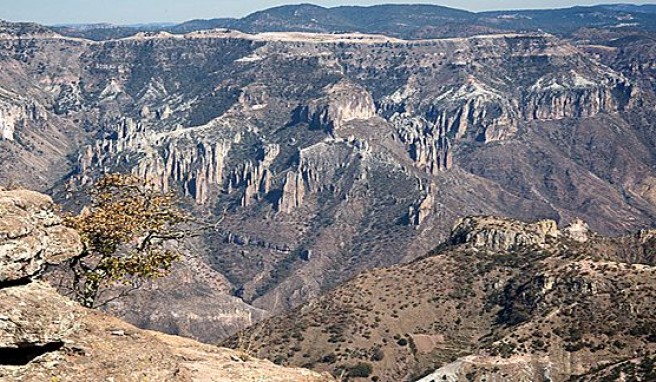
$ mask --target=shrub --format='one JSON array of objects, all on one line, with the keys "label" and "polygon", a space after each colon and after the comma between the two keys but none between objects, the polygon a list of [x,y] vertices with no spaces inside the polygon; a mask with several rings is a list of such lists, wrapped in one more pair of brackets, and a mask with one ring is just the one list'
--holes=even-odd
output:
[{"label": "shrub", "polygon": [[372,365],[368,363],[360,362],[354,366],[350,367],[348,370],[348,376],[353,377],[368,377],[372,373],[373,369]]},{"label": "shrub", "polygon": [[383,360],[385,355],[383,350],[380,348],[378,347],[374,349],[373,354],[372,354],[370,359],[377,362]]},{"label": "shrub", "polygon": [[331,353],[326,355],[321,359],[322,364],[323,363],[332,364],[336,362],[337,358],[337,356],[333,353]]}]

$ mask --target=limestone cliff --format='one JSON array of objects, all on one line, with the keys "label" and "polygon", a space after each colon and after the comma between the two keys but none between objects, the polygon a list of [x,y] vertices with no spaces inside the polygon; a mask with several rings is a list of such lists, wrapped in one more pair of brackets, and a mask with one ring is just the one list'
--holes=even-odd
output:
[{"label": "limestone cliff", "polygon": [[603,112],[624,110],[630,103],[635,94],[633,86],[625,77],[616,74],[600,73],[594,73],[594,77],[588,78],[574,70],[557,77],[551,76],[542,77],[530,87],[524,102],[523,113],[527,120],[548,120],[570,118],[581,118],[592,117]]},{"label": "limestone cliff", "polygon": [[85,174],[92,168],[110,169],[124,161],[134,161],[131,171],[136,175],[147,179],[164,191],[168,191],[175,186],[181,186],[185,195],[195,199],[197,203],[202,204],[208,200],[212,186],[221,186],[223,182],[224,161],[230,149],[231,141],[204,138],[201,131],[199,135],[193,131],[176,130],[152,135],[142,123],[138,123],[128,117],[114,124],[110,125],[105,137],[84,148],[79,157],[78,171],[81,177],[82,184],[86,183]]},{"label": "limestone cliff", "polygon": [[12,100],[11,102],[4,102],[0,101],[0,139],[13,141],[15,137],[15,133],[19,126],[23,126],[26,128],[37,126],[47,120],[47,115],[43,106],[33,101],[31,102],[20,97],[16,94],[0,88],[0,98],[8,98]]},{"label": "limestone cliff", "polygon": [[300,107],[296,112],[298,121],[306,120],[312,128],[325,130],[333,135],[339,135],[339,131],[347,122],[355,120],[366,120],[372,118],[376,115],[376,110],[373,98],[367,90],[361,87],[347,81],[342,81],[324,89],[324,97],[313,101],[309,105]]}]

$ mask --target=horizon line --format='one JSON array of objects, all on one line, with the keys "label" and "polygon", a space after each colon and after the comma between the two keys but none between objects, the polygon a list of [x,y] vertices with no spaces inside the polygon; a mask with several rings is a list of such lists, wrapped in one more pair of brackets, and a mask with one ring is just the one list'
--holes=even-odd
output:
[{"label": "horizon line", "polygon": [[33,23],[48,27],[65,27],[88,26],[98,25],[99,26],[136,28],[146,26],[173,26],[193,21],[200,21],[220,19],[224,19],[241,20],[257,13],[279,8],[299,6],[312,6],[324,9],[333,9],[346,7],[363,8],[370,8],[384,6],[420,6],[444,8],[475,14],[482,14],[496,12],[513,12],[536,11],[562,10],[576,8],[588,8],[618,6],[626,5],[635,7],[656,6],[656,1],[648,3],[620,2],[614,3],[600,3],[589,5],[576,5],[557,7],[497,8],[493,8],[485,10],[473,10],[462,8],[448,6],[432,3],[418,3],[414,2],[400,3],[396,3],[382,2],[378,4],[366,5],[346,5],[324,6],[309,2],[289,3],[261,9],[246,13],[240,16],[213,17],[184,19],[179,21],[148,21],[127,23],[123,24],[106,21],[74,22],[45,23],[29,20],[12,20],[0,18],[3,21],[19,23]]}]

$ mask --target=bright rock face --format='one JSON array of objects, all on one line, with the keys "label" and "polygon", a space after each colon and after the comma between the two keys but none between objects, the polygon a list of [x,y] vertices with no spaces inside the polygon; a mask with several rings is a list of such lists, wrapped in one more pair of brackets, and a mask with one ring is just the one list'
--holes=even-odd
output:
[{"label": "bright rock face", "polygon": [[376,109],[373,99],[366,89],[344,81],[326,88],[324,97],[311,103],[307,108],[301,109],[300,113],[304,115],[311,127],[324,129],[335,135],[339,135],[339,131],[347,122],[357,120],[366,120],[376,116]]},{"label": "bright rock face", "polygon": [[47,264],[57,264],[81,251],[81,245],[76,232],[63,226],[60,218],[54,214],[54,206],[50,197],[31,191],[17,190],[15,191],[0,191],[0,283],[16,281],[29,278],[38,273]]},{"label": "bright rock face", "polygon": [[590,229],[587,223],[580,219],[575,219],[570,225],[563,230],[564,234],[574,240],[580,242],[587,242],[591,235]]},{"label": "bright rock face", "polygon": [[[17,104],[7,104],[0,101],[0,140],[14,141],[16,129],[20,126],[38,125],[39,121],[47,119],[44,108],[33,102],[28,102],[15,94],[11,93],[3,95],[15,98],[13,99],[21,103]],[[4,89],[0,88],[0,95],[2,95]]]},{"label": "bright rock face", "polygon": [[513,248],[534,246],[543,248],[560,235],[555,220],[545,220],[534,223],[524,223],[513,220],[493,217],[469,217],[458,220],[452,230],[449,242],[453,244],[460,244],[465,243],[480,248],[496,251],[505,251]]},{"label": "bright rock face", "polygon": [[[147,179],[164,191],[168,191],[173,183],[182,186],[185,195],[194,198],[198,204],[206,203],[210,186],[223,184],[224,161],[230,148],[230,141],[203,140],[203,135],[192,132],[174,130],[166,133],[154,134],[146,131],[144,126],[128,118],[122,121],[117,131],[98,141],[94,145],[86,147],[79,157],[79,174],[84,174],[95,166],[109,167],[114,166],[127,159],[124,155],[129,154],[140,157],[131,171],[136,175]],[[86,183],[86,178],[82,176],[81,181]]]}]

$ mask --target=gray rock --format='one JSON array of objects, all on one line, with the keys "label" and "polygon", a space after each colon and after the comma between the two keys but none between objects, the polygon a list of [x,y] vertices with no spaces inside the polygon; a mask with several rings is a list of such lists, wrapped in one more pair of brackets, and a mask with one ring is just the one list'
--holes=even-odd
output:
[{"label": "gray rock", "polygon": [[31,277],[39,273],[46,264],[57,264],[79,253],[82,249],[79,237],[76,232],[63,226],[60,218],[54,213],[52,200],[47,196],[35,192],[23,190],[0,191],[0,282],[15,281]]},{"label": "gray rock", "polygon": [[494,217],[467,217],[457,221],[452,231],[450,240],[450,244],[465,244],[494,251],[503,251],[518,247],[535,246],[543,248],[550,244],[550,239],[557,238],[560,233],[557,228],[556,222],[552,220],[544,220],[533,223],[526,223],[510,219]]},{"label": "gray rock", "polygon": [[51,343],[61,341],[68,334],[78,329],[77,317],[74,308],[78,304],[56,293],[53,288],[42,282],[33,282],[26,285],[0,289],[0,348],[16,348],[28,345],[42,346]]}]

